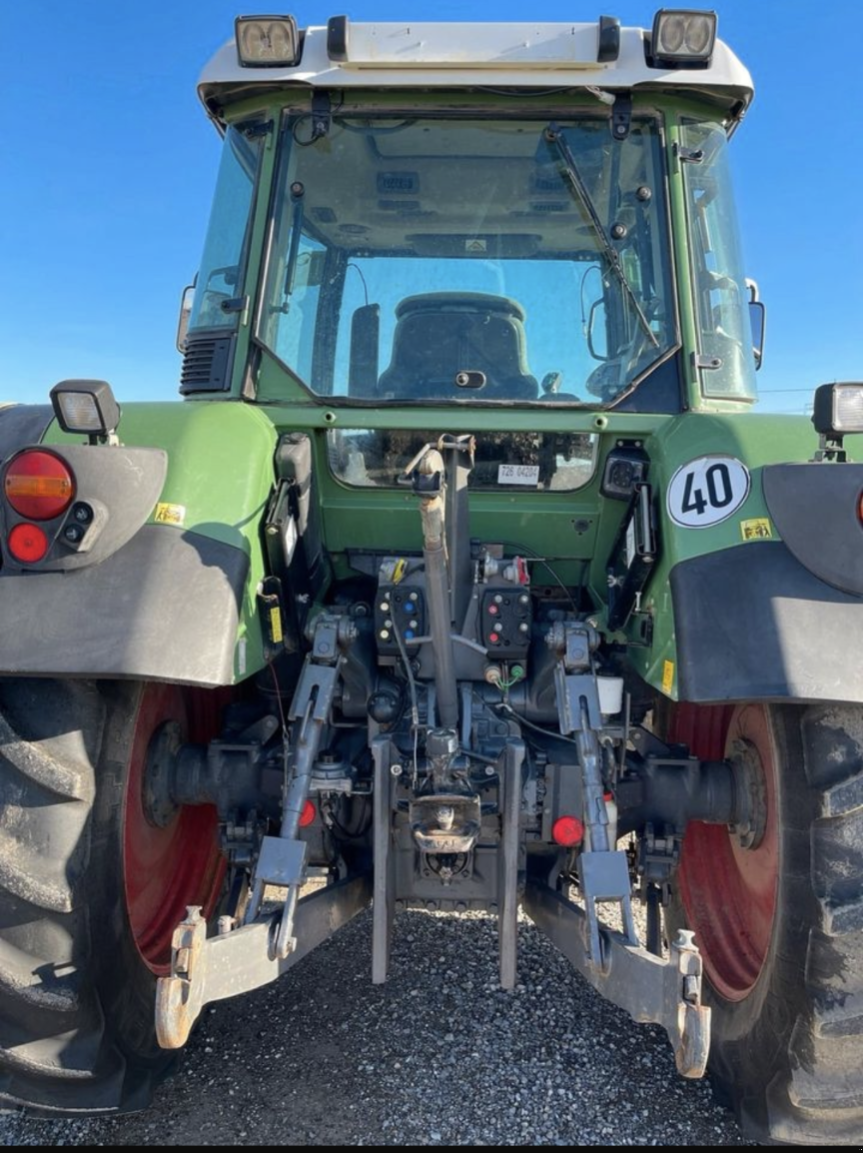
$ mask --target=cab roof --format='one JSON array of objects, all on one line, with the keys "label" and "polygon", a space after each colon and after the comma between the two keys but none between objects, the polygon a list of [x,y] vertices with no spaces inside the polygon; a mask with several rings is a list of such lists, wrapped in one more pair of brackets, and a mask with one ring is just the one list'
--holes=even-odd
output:
[{"label": "cab roof", "polygon": [[212,58],[201,75],[197,91],[209,113],[222,123],[231,104],[259,92],[301,88],[311,89],[484,88],[530,89],[557,88],[676,92],[701,96],[722,107],[735,121],[744,113],[754,94],[751,76],[733,52],[718,38],[708,64],[697,67],[659,67],[649,59],[650,31],[633,27],[619,28],[617,58],[600,60],[600,23],[353,23],[336,16],[325,26],[312,26],[301,33],[301,58],[294,67],[249,67],[240,64],[235,40],[228,41]]}]

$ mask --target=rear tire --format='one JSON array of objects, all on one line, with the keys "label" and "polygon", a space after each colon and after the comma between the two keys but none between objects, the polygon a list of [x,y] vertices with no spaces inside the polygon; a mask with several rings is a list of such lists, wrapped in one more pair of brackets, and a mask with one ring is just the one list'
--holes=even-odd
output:
[{"label": "rear tire", "polygon": [[[859,1145],[863,1134],[863,708],[841,705],[796,706],[754,704],[732,707],[676,706],[669,731],[669,738],[687,743],[703,759],[723,758],[736,733],[752,734],[773,753],[776,779],[768,784],[768,837],[775,835],[774,851],[758,849],[737,878],[717,883],[725,862],[743,859],[737,847],[730,854],[708,840],[705,826],[690,825],[676,892],[668,916],[670,932],[686,924],[694,929],[705,960],[705,998],[714,1011],[709,1071],[719,1099],[734,1109],[746,1136],[765,1143],[821,1145]],[[774,900],[764,875],[767,861],[775,862]],[[710,833],[732,836],[714,827]]]},{"label": "rear tire", "polygon": [[[216,818],[213,810],[181,810],[172,828],[157,835],[140,824],[140,772],[152,734],[165,720],[178,720],[189,739],[203,741],[215,736],[222,694],[169,685],[16,679],[0,681],[0,1105],[51,1116],[130,1111],[147,1106],[153,1086],[177,1059],[157,1047],[154,1026],[155,982],[169,957],[170,921],[182,919],[184,902],[213,908],[225,877],[218,851]],[[156,918],[151,887],[142,879],[147,871],[164,886],[163,916]],[[174,842],[179,829],[190,855],[206,864],[189,869]]]}]

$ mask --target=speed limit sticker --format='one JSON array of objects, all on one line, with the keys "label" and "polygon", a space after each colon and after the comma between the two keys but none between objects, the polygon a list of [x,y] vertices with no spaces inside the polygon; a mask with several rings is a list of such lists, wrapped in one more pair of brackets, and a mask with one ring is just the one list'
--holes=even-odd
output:
[{"label": "speed limit sticker", "polygon": [[732,457],[716,455],[699,458],[679,468],[672,477],[667,493],[667,507],[669,515],[674,522],[684,527],[703,528],[718,524],[734,514],[747,498],[750,488],[750,475],[748,469],[738,460]]}]

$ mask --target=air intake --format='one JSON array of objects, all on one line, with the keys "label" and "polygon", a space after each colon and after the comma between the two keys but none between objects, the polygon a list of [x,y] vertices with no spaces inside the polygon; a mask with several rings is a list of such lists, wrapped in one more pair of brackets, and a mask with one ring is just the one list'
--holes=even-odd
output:
[{"label": "air intake", "polygon": [[225,391],[230,387],[230,373],[233,357],[234,335],[223,335],[212,333],[187,334],[179,388],[182,394]]}]

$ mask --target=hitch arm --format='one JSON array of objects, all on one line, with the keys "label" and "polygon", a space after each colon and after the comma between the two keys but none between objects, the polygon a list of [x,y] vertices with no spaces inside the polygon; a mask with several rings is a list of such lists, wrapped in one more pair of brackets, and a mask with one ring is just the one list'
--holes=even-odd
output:
[{"label": "hitch arm", "polygon": [[709,1052],[711,1010],[702,1004],[702,959],[691,934],[683,930],[672,945],[670,959],[664,960],[629,942],[625,936],[604,927],[600,928],[602,964],[594,964],[586,946],[586,916],[583,910],[552,889],[531,882],[527,887],[524,904],[528,914],[585,979],[607,999],[624,1009],[639,1023],[656,1023],[665,1029],[673,1047],[678,1071],[683,1077],[695,1079],[704,1076]]},{"label": "hitch arm", "polygon": [[368,906],[372,898],[371,878],[361,875],[322,889],[298,901],[295,920],[297,946],[285,957],[279,957],[274,948],[282,913],[277,912],[270,917],[222,935],[207,938],[207,924],[198,908],[189,909],[187,918],[176,928],[173,941],[171,975],[158,980],[156,1002],[156,1031],[160,1046],[165,1049],[178,1049],[184,1046],[201,1011],[208,1004],[254,990],[274,981]]}]

